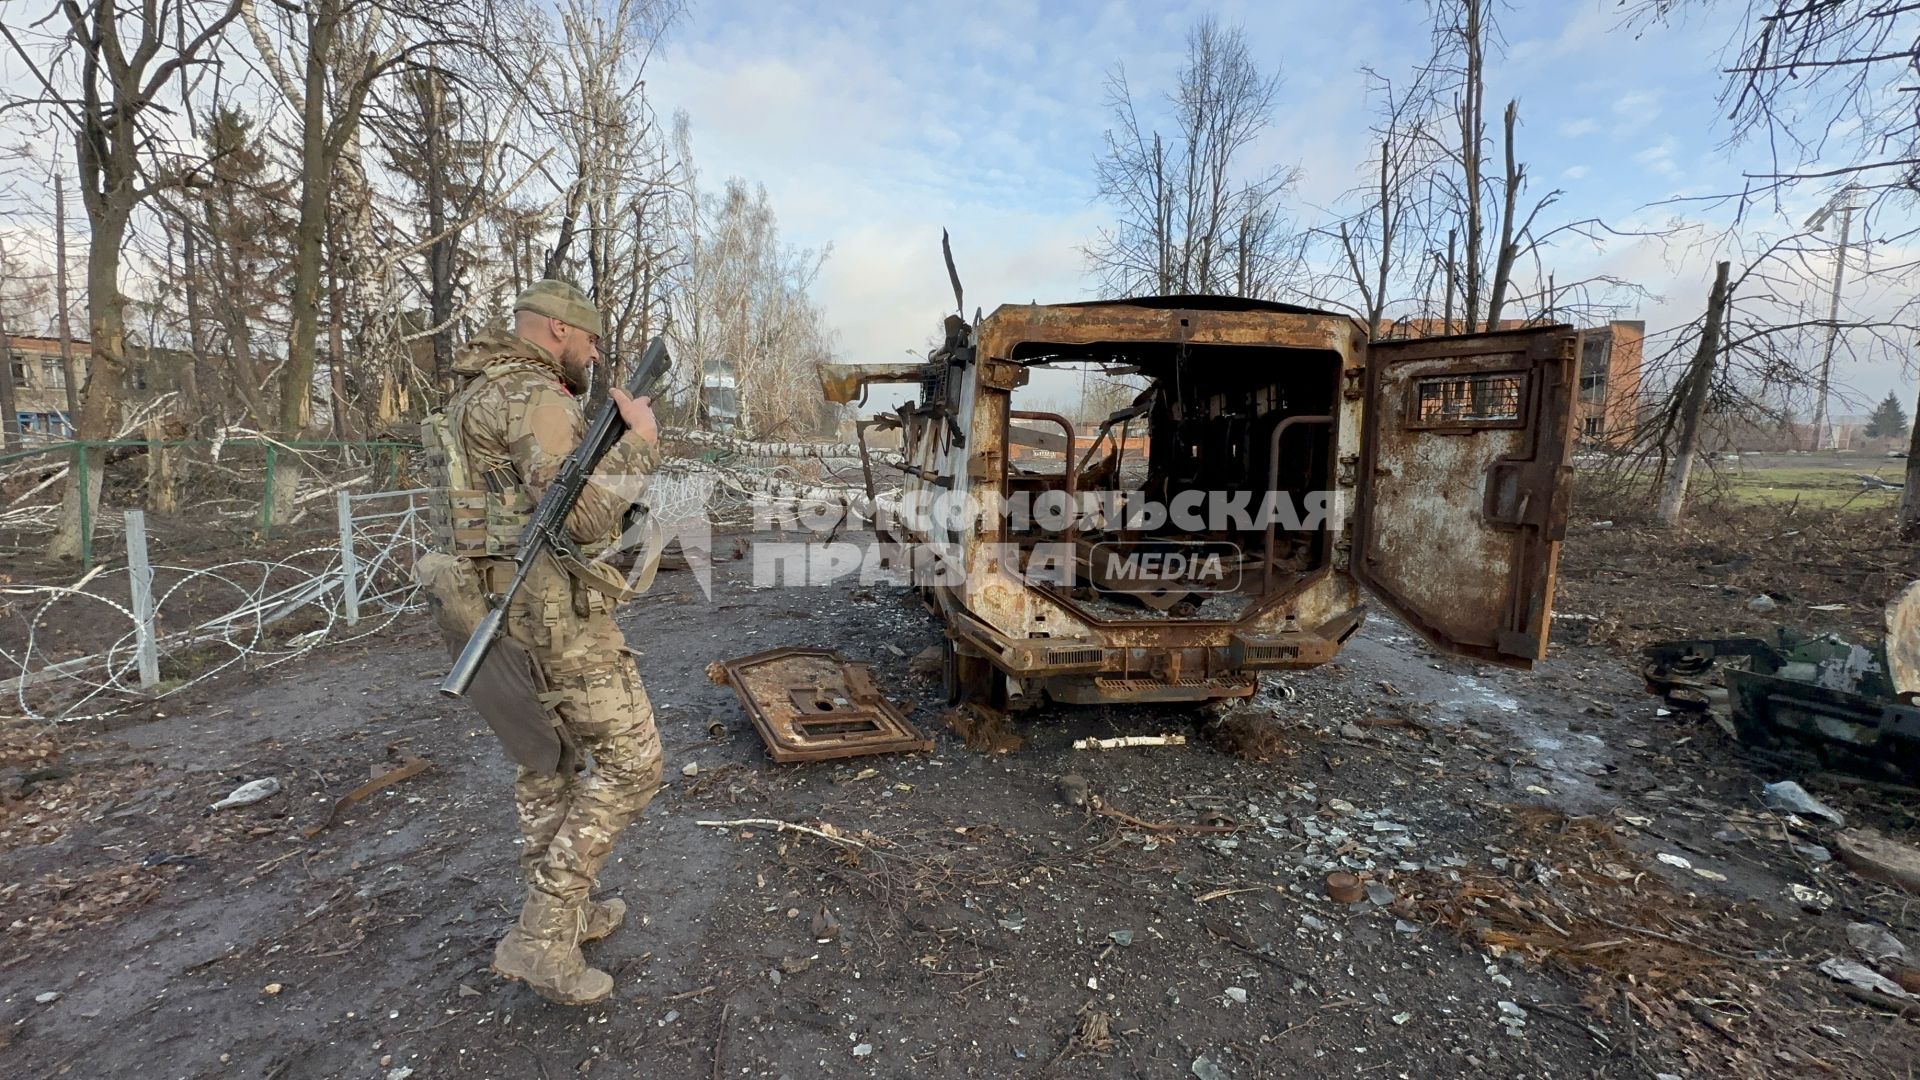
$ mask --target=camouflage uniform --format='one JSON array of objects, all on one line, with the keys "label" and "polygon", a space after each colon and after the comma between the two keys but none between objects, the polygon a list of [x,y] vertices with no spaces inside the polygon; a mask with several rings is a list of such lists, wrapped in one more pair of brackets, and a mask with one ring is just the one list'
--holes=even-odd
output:
[{"label": "camouflage uniform", "polygon": [[[652,710],[611,610],[627,594],[620,573],[593,557],[616,548],[625,514],[660,458],[656,447],[629,431],[603,457],[565,521],[577,551],[546,555],[532,566],[506,612],[504,632],[529,654],[546,689],[538,701],[528,695],[525,720],[545,739],[561,728],[556,757],[508,746],[522,761],[547,767],[519,769],[515,797],[529,890],[519,917],[495,948],[493,970],[563,1004],[601,1001],[612,992],[612,978],[584,962],[579,945],[611,933],[625,916],[623,902],[593,903],[590,891],[621,830],[649,804],[662,778],[661,750]],[[461,349],[452,368],[462,383],[442,411],[422,424],[428,463],[437,474],[432,510],[441,551],[421,559],[418,569],[433,596],[436,617],[456,651],[468,629],[450,629],[446,617],[462,610],[476,624],[486,608],[482,593],[502,594],[514,575],[518,542],[539,499],[585,434],[586,419],[558,358],[537,343],[505,331],[488,331]],[[543,315],[580,334],[599,335],[602,318],[578,288],[549,279],[522,292],[513,309]],[[573,767],[581,750],[592,760],[590,772]]]},{"label": "camouflage uniform", "polygon": [[[659,787],[662,773],[661,749],[651,707],[607,598],[549,558],[535,565],[507,612],[506,633],[529,649],[542,669],[566,730],[593,761],[590,773],[519,771],[514,794],[522,833],[521,863],[535,889],[571,903],[585,902],[620,830],[643,810]],[[510,477],[520,487],[488,507],[490,520],[530,509],[584,433],[585,419],[580,403],[567,388],[560,363],[540,346],[502,330],[476,336],[457,356],[452,370],[470,381],[448,402],[449,419],[468,459],[484,474]],[[655,446],[629,433],[605,456],[567,520],[568,531],[589,555],[618,537],[624,512],[638,494],[638,485],[660,460]],[[514,572],[510,557],[475,558],[487,591],[502,591]]]}]

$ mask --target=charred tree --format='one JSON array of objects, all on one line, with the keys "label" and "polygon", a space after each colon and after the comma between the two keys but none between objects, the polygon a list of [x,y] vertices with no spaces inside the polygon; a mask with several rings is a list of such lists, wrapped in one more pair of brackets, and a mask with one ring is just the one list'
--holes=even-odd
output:
[{"label": "charred tree", "polygon": [[1716,360],[1722,345],[1724,320],[1728,298],[1729,261],[1720,261],[1717,266],[1715,282],[1710,293],[1701,335],[1691,363],[1677,392],[1679,403],[1675,451],[1656,513],[1657,523],[1667,526],[1675,525],[1682,515],[1696,455],[1700,425],[1706,409],[1716,368]]}]

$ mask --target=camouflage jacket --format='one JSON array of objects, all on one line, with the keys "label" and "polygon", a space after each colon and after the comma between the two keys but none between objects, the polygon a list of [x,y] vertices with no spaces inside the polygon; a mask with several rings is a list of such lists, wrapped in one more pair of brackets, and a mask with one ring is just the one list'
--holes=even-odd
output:
[{"label": "camouflage jacket", "polygon": [[[540,346],[504,330],[487,330],[476,336],[454,357],[453,372],[466,381],[448,405],[463,447],[476,470],[511,474],[535,503],[584,434],[587,420],[582,401],[568,389],[560,362]],[[659,448],[629,431],[616,443],[599,464],[567,520],[568,532],[594,556],[599,546],[617,540],[625,512],[639,497],[647,476],[658,466]]]}]

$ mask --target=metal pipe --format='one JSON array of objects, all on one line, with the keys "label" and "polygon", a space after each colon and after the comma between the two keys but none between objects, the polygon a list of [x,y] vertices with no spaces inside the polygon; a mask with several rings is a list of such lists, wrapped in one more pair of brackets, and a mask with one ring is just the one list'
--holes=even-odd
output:
[{"label": "metal pipe", "polygon": [[1009,419],[1037,420],[1058,423],[1065,431],[1066,447],[1063,460],[1065,469],[1065,492],[1069,516],[1066,536],[1069,544],[1074,540],[1076,531],[1074,523],[1077,519],[1075,455],[1076,434],[1071,422],[1061,414],[1035,411],[1009,411]]},{"label": "metal pipe", "polygon": [[[1270,444],[1269,469],[1266,480],[1270,494],[1276,487],[1280,458],[1280,448],[1282,436],[1288,429],[1297,424],[1333,424],[1332,415],[1297,415],[1284,418],[1275,427]],[[1274,560],[1274,547],[1276,535],[1276,522],[1270,519],[1266,524],[1263,547],[1262,592],[1270,591]]]}]

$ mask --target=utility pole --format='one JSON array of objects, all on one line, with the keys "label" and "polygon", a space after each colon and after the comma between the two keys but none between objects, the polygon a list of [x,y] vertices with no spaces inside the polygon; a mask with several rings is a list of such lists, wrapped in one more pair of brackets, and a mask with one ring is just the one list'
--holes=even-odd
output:
[{"label": "utility pole", "polygon": [[1851,218],[1855,209],[1852,198],[1857,189],[1850,184],[1845,186],[1819,211],[1806,220],[1805,227],[1817,232],[1823,231],[1826,222],[1836,211],[1840,214],[1841,224],[1835,259],[1827,334],[1816,389],[1816,401],[1810,450],[1834,449],[1837,443],[1829,422],[1828,404],[1833,356],[1839,334],[1838,316],[1850,235]]},{"label": "utility pole", "polygon": [[64,185],[64,173],[55,171],[56,217],[55,243],[56,263],[56,297],[58,330],[60,341],[60,353],[67,409],[67,426],[71,431],[75,427],[79,413],[78,384],[73,364],[69,316]]}]

